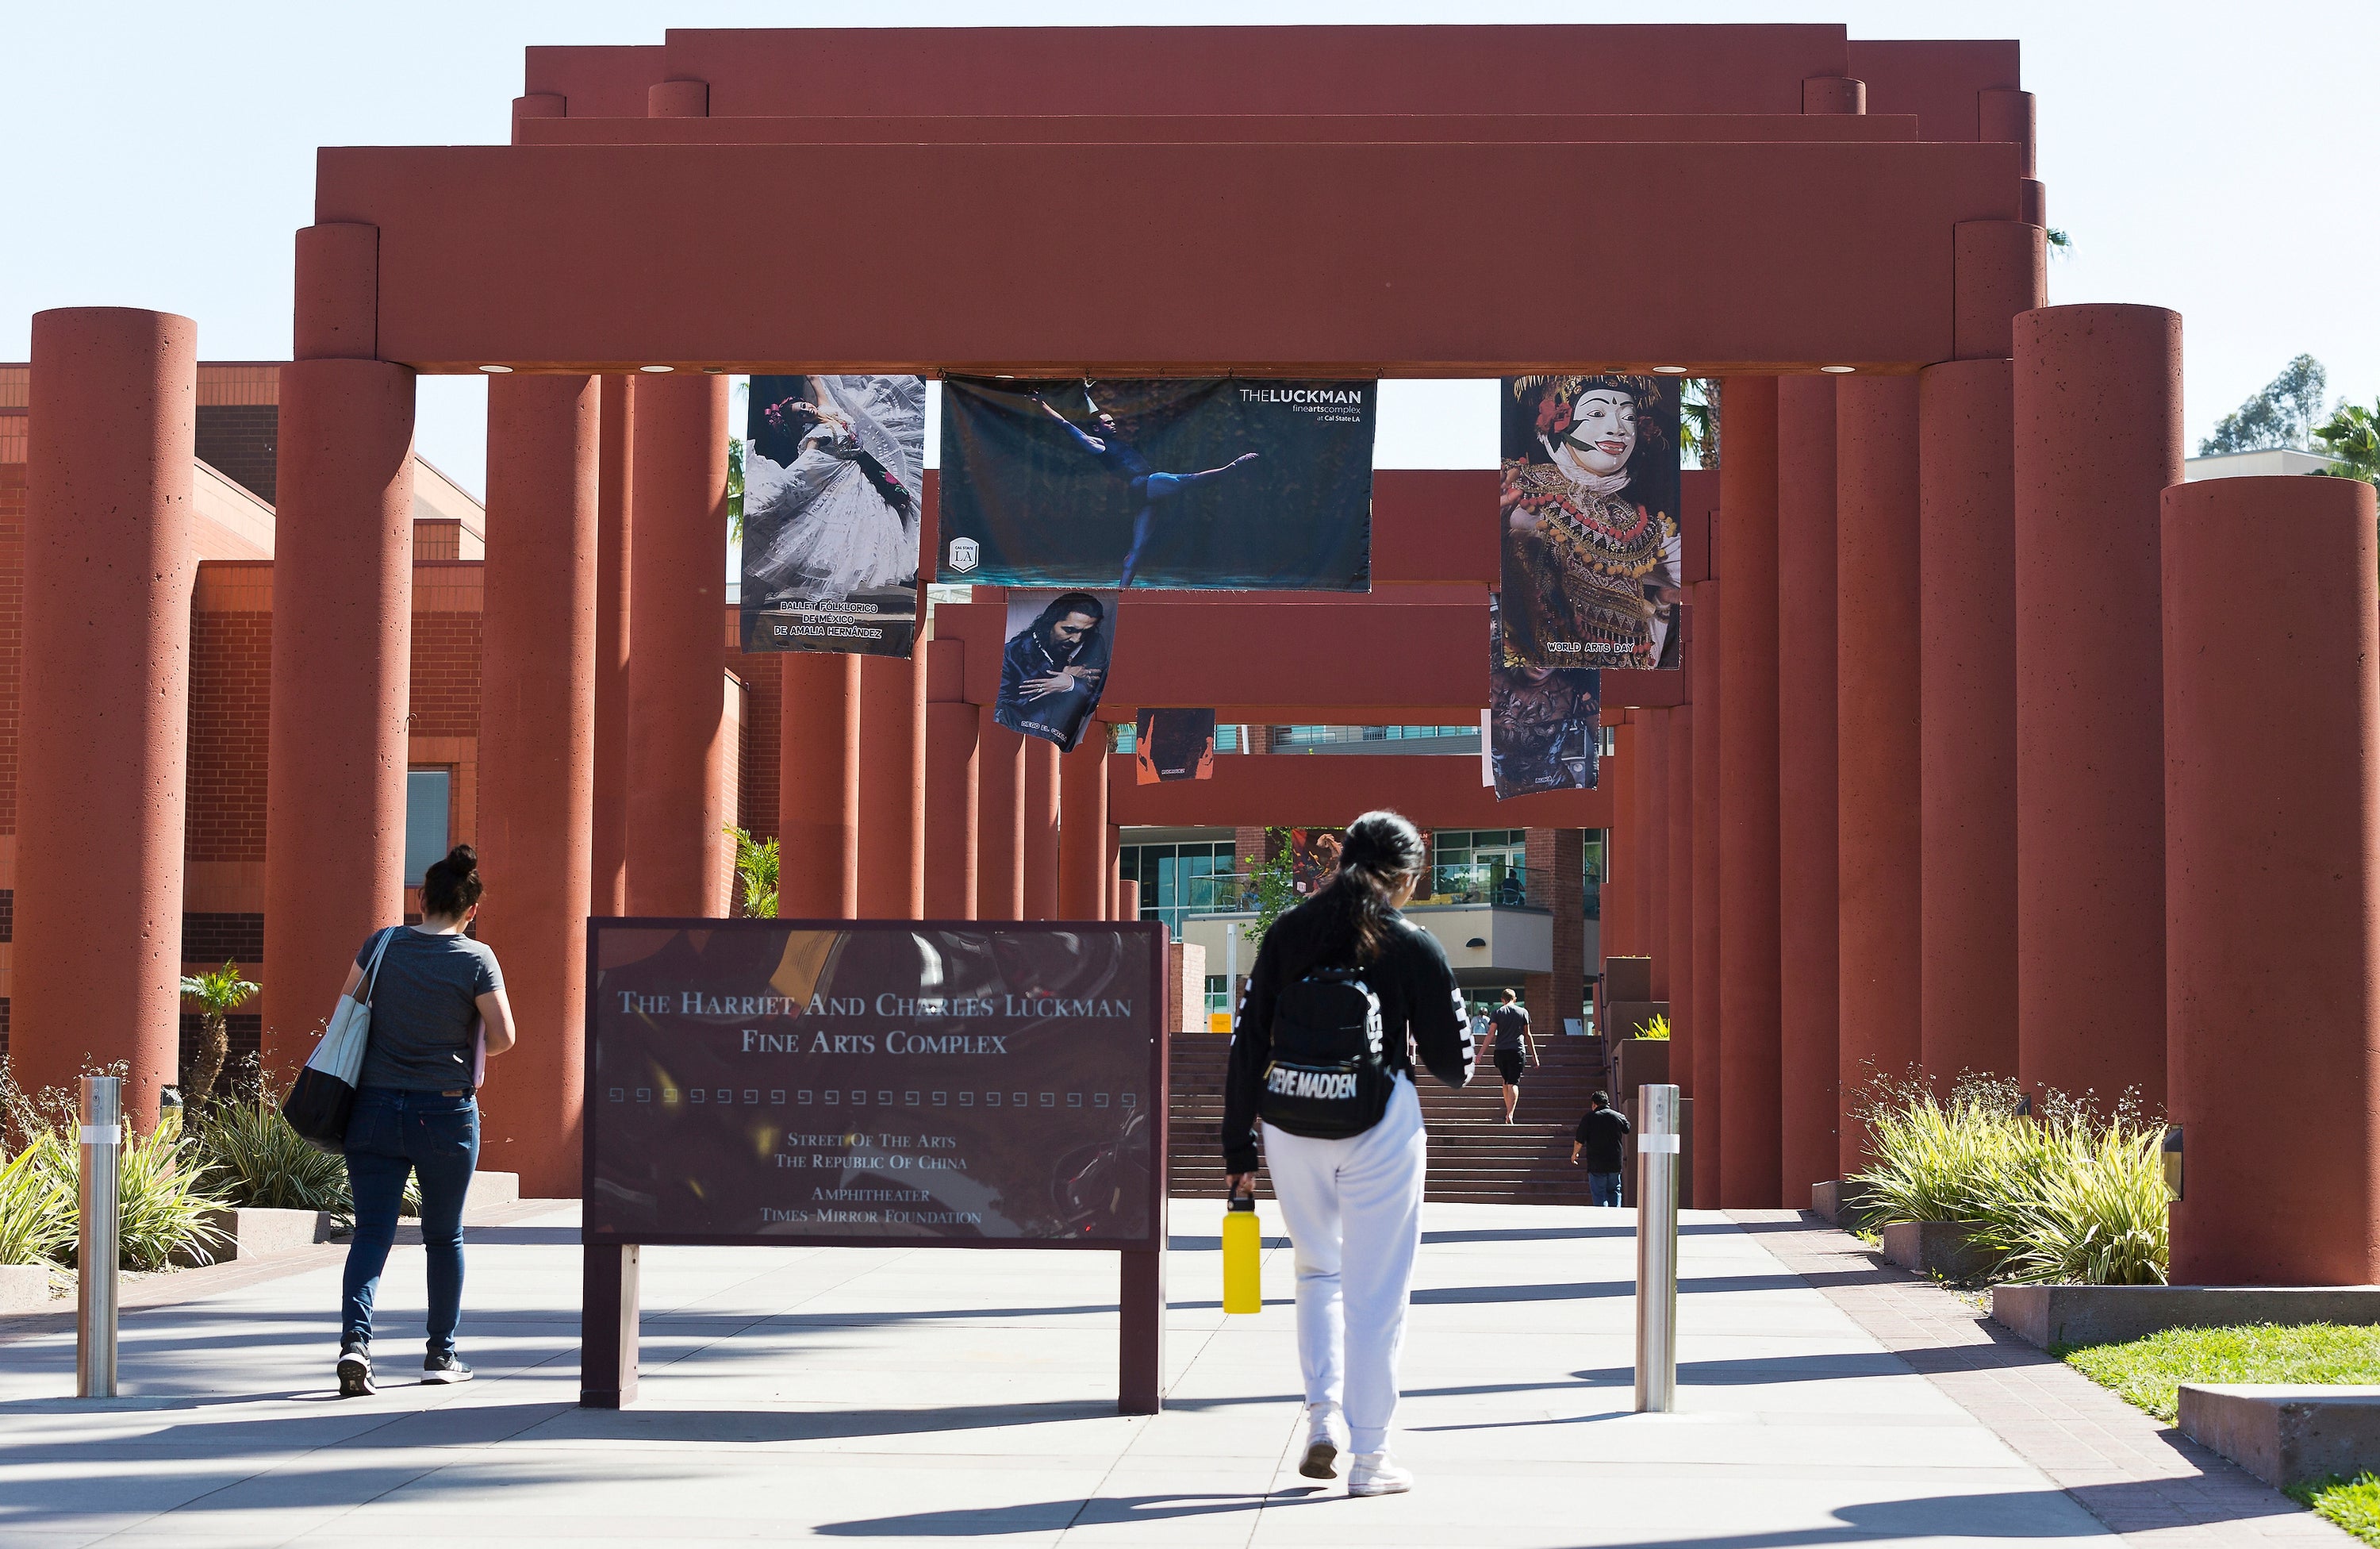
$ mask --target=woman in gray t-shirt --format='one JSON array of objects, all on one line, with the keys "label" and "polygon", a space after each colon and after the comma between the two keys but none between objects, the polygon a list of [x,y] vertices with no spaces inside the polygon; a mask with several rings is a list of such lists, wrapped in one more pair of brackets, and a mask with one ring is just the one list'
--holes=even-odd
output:
[{"label": "woman in gray t-shirt", "polygon": [[515,1043],[515,1028],[494,952],[463,933],[478,911],[482,891],[472,847],[459,846],[427,870],[421,888],[423,921],[377,933],[362,945],[345,989],[355,994],[377,951],[381,957],[370,992],[371,1027],[345,1144],[356,1223],[344,1278],[342,1342],[337,1372],[343,1397],[376,1392],[369,1352],[374,1297],[393,1241],[407,1177],[419,1177],[429,1286],[428,1348],[422,1381],[435,1384],[470,1380],[471,1371],[455,1353],[463,1273],[462,1210],[479,1152],[478,1081],[482,1022],[486,1055],[501,1055]]}]

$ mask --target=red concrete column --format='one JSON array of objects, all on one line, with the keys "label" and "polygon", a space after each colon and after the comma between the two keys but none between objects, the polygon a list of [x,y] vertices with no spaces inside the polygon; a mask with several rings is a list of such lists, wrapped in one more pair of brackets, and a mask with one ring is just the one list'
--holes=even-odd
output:
[{"label": "red concrete column", "polygon": [[926,752],[924,840],[925,893],[921,916],[940,920],[978,919],[978,708],[964,701],[964,642],[953,640],[920,642],[918,649],[927,653]]},{"label": "red concrete column", "polygon": [[895,658],[862,658],[862,693],[859,854],[859,906],[862,919],[923,919],[924,895],[923,781],[926,752],[923,740],[924,676],[912,662]]},{"label": "red concrete column", "polygon": [[[277,523],[273,573],[273,685],[269,720],[263,1020],[265,1058],[275,1070],[293,1076],[334,1006],[349,963],[372,931],[401,920],[411,609],[413,372],[374,360],[298,358],[279,372]],[[306,334],[308,264],[301,233],[299,333]]]},{"label": "red concrete column", "polygon": [[2088,305],[2039,309],[2015,321],[2014,404],[2019,1075],[2027,1087],[2096,1093],[2103,1103],[2133,1087],[2152,1108],[2165,1102],[2165,842],[2158,518],[2161,491],[2181,481],[2180,317],[2151,306]]},{"label": "red concrete column", "polygon": [[1647,720],[1638,789],[1642,829],[1641,851],[1646,873],[1645,931],[1654,999],[1671,1000],[1674,979],[1669,930],[1670,897],[1669,869],[1669,836],[1671,757],[1670,714],[1666,708],[1645,711]]},{"label": "red concrete column", "polygon": [[477,933],[499,956],[520,1036],[516,1050],[491,1066],[481,1155],[489,1170],[517,1172],[526,1193],[540,1198],[574,1198],[581,1187],[586,940],[593,813],[601,388],[589,375],[503,375],[489,383],[488,528],[480,691],[479,845],[487,892]]},{"label": "red concrete column", "polygon": [[1982,359],[1939,363],[1920,374],[1920,577],[1922,721],[1921,1062],[1929,1079],[1943,1089],[1967,1071],[2013,1077],[2017,1067],[2016,744],[2015,602],[2011,373],[2008,360]]},{"label": "red concrete column", "polygon": [[631,714],[628,884],[631,914],[674,917],[726,916],[732,852],[723,831],[734,816],[722,803],[722,761],[732,756],[724,734],[724,578],[729,384],[724,375],[691,374],[643,376],[636,386],[633,482]]},{"label": "red concrete column", "polygon": [[177,1083],[191,592],[197,325],[185,317],[134,309],[79,308],[40,311],[32,320],[17,770],[18,809],[11,1029],[17,1079],[30,1091],[71,1086],[87,1063],[127,1062],[126,1115],[144,1131],[157,1123],[161,1089]]},{"label": "red concrete column", "polygon": [[1108,803],[1106,762],[1108,752],[1105,724],[1093,724],[1075,750],[1061,758],[1059,918],[1086,921],[1105,919],[1112,900],[1107,851]]},{"label": "red concrete column", "polygon": [[1729,1208],[1775,1208],[1781,1201],[1778,704],[1778,385],[1775,377],[1732,377],[1724,384],[1726,431],[1721,475],[1722,554],[1728,581],[1722,649],[1720,835],[1727,858],[1719,886],[1725,952],[1719,990],[1727,1031],[1720,1070],[1725,1097],[1721,1198]]},{"label": "red concrete column", "polygon": [[1026,840],[1025,773],[1026,738],[995,723],[991,706],[978,707],[978,919],[1013,921],[1025,919]]},{"label": "red concrete column", "polygon": [[2162,619],[2170,1116],[2184,1132],[2184,1196],[2171,1210],[2174,1283],[2259,1286],[2367,1285],[2380,1279],[2380,560],[2372,486],[2352,481],[2299,477],[2214,479],[2162,493]]},{"label": "red concrete column", "polygon": [[1610,781],[1612,826],[1607,847],[1607,881],[1603,894],[1604,906],[1602,945],[1605,957],[1639,955],[1641,913],[1636,902],[1644,879],[1639,846],[1642,831],[1636,810],[1636,753],[1643,727],[1625,717],[1612,726],[1613,754],[1603,764],[1602,774]]},{"label": "red concrete column", "polygon": [[1781,378],[1779,384],[1779,760],[1780,918],[1779,998],[1782,1189],[1785,1206],[1804,1207],[1813,1185],[1838,1177],[1839,1058],[1839,894],[1837,727],[1837,405],[1834,381],[1814,375]]},{"label": "red concrete column", "polygon": [[1837,1124],[1840,1177],[1864,1166],[1864,1132],[1851,1115],[1869,1083],[1880,1075],[1901,1079],[1919,1062],[1921,850],[1917,383],[1913,377],[1847,377],[1838,384],[1838,706],[1840,943],[1839,1070],[1842,1113]]},{"label": "red concrete column", "polygon": [[1720,1068],[1726,1025],[1720,985],[1723,943],[1720,918],[1720,887],[1724,871],[1720,840],[1721,713],[1724,701],[1719,671],[1724,628],[1718,580],[1695,583],[1693,597],[1694,653],[1686,659],[1696,714],[1694,724],[1694,998],[1695,1023],[1691,1050],[1695,1121],[1694,1127],[1694,1206],[1706,1209],[1718,1208],[1723,1149],[1721,1128],[1725,1106]]},{"label": "red concrete column", "polygon": [[1063,919],[1060,906],[1060,859],[1061,755],[1054,745],[1038,737],[1024,737],[1025,778],[1024,822],[1025,850],[1024,883],[1025,914],[1026,920]]},{"label": "red concrete column", "polygon": [[788,919],[859,919],[862,682],[862,657],[839,653],[790,653],[781,656],[782,693],[779,775],[780,916]]},{"label": "red concrete column", "polygon": [[[1668,939],[1670,960],[1669,993],[1673,1047],[1670,1053],[1670,1076],[1686,1097],[1694,1095],[1693,1059],[1697,1010],[1694,964],[1694,710],[1687,704],[1670,711],[1669,795],[1667,805]],[[1695,650],[1696,635],[1690,608],[1681,608],[1683,651]]]},{"label": "red concrete column", "polygon": [[590,913],[614,916],[627,909],[627,841],[629,772],[634,724],[630,714],[629,687],[634,377],[601,377],[596,541],[596,614],[592,880],[590,885]]}]

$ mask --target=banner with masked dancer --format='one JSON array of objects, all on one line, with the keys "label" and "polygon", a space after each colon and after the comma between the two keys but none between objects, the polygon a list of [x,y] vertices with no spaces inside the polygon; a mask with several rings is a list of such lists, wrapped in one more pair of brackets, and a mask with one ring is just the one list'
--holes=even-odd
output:
[{"label": "banner with masked dancer", "polygon": [[1135,784],[1209,779],[1212,775],[1216,738],[1216,714],[1212,709],[1172,709],[1144,708],[1139,711],[1135,741]]},{"label": "banner with masked dancer", "polygon": [[1677,623],[1682,575],[1679,438],[1681,401],[1677,378],[1600,374],[1522,376],[1504,380],[1501,407],[1500,570],[1504,612],[1502,662],[1513,667],[1676,668],[1681,665]]},{"label": "banner with masked dancer", "polygon": [[1116,592],[1010,592],[1007,598],[1007,635],[994,719],[1002,726],[1055,743],[1063,751],[1073,751],[1089,728],[1104,690],[1111,653]]},{"label": "banner with masked dancer", "polygon": [[1367,591],[1375,381],[1128,380],[1124,381],[944,379],[939,513],[941,579],[1002,585]]},{"label": "banner with masked dancer", "polygon": [[917,634],[925,387],[917,376],[820,375],[751,377],[745,470],[745,517],[740,616],[742,648],[746,653],[813,651],[908,657]]},{"label": "banner with masked dancer", "polygon": [[1501,633],[1498,593],[1489,593],[1489,707],[1488,715],[1489,772],[1499,799],[1546,791],[1596,788],[1599,741],[1600,671],[1588,668],[1550,668],[1510,665]]}]

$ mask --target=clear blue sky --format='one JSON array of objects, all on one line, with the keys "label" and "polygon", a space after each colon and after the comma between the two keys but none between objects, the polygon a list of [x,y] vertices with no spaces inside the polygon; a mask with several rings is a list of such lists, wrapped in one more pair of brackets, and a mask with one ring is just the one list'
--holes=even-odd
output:
[{"label": "clear blue sky", "polygon": [[[10,195],[0,227],[0,360],[25,359],[30,313],[62,304],[137,304],[194,316],[206,359],[281,359],[289,351],[290,233],[309,220],[313,148],[321,144],[503,142],[526,44],[658,43],[664,27],[835,24],[1446,22],[1447,6],[1394,0],[1183,0],[1142,5],[1070,0],[881,0],[853,9],[694,0],[683,5],[425,0],[402,6],[27,3],[0,26],[0,141],[12,145]],[[2365,170],[2380,51],[2380,3],[1704,3],[1677,18],[1703,21],[1843,21],[1856,37],[2014,36],[2023,41],[2025,83],[2040,96],[2041,160],[2054,222],[2072,233],[2078,254],[2052,267],[2052,299],[2154,302],[2183,312],[2191,443],[2299,351],[2328,366],[2334,392],[2369,402],[2380,388],[2380,315],[2370,288],[2380,257],[2380,214]],[[1494,458],[1492,392],[1477,384],[1391,384],[1384,401],[1380,459],[1387,466],[1484,466]],[[476,491],[482,488],[484,384],[476,379],[424,379],[419,447]],[[1622,13],[1555,0],[1472,0],[1458,18],[1476,22],[1609,22]]]}]

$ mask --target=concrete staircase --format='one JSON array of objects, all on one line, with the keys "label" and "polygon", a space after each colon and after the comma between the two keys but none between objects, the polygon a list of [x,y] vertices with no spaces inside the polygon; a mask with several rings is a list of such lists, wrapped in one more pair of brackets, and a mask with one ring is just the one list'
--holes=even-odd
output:
[{"label": "concrete staircase", "polygon": [[[1585,1176],[1568,1163],[1572,1133],[1592,1091],[1608,1084],[1599,1040],[1560,1036],[1536,1040],[1541,1064],[1525,1078],[1514,1126],[1503,1125],[1500,1084],[1484,1052],[1479,1069],[1467,1088],[1451,1092],[1424,1071],[1417,1084],[1430,1139],[1427,1199],[1460,1202],[1586,1204]],[[1172,1040],[1169,1186],[1175,1196],[1221,1198],[1225,1180],[1217,1143],[1230,1039],[1211,1034],[1181,1034]],[[1258,1192],[1269,1194],[1260,1173]]]}]

